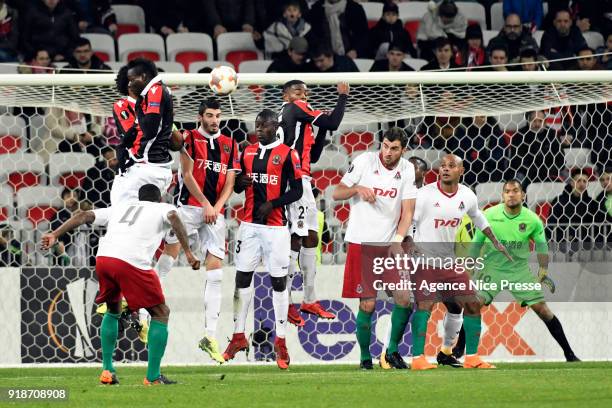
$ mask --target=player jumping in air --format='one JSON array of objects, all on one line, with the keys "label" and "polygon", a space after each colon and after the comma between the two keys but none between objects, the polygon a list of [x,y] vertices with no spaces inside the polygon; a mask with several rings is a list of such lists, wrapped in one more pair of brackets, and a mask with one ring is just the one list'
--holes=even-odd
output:
[{"label": "player jumping in air", "polygon": [[[439,170],[439,181],[425,186],[418,191],[414,218],[416,230],[414,240],[426,257],[442,260],[455,260],[455,236],[460,223],[465,214],[469,215],[475,226],[483,232],[491,241],[496,250],[509,257],[506,250],[495,237],[485,217],[479,209],[476,196],[467,186],[458,183],[464,171],[462,160],[455,155],[449,154],[441,159]],[[411,369],[420,370],[437,368],[426,360],[424,352],[428,321],[435,302],[456,303],[456,308],[464,308],[464,325],[466,333],[466,348],[467,354],[464,364],[464,368],[495,368],[482,360],[477,354],[478,341],[481,329],[480,304],[473,290],[470,289],[468,272],[459,272],[455,267],[442,267],[428,263],[418,268],[415,275],[417,310],[412,320],[413,354]],[[431,292],[420,289],[423,282],[430,284],[451,284],[462,285],[465,289]]]},{"label": "player jumping in air", "polygon": [[235,310],[235,324],[233,336],[224,353],[225,360],[233,359],[237,352],[248,349],[248,342],[244,334],[247,315],[253,294],[251,285],[254,271],[261,261],[269,273],[273,291],[272,297],[275,320],[276,335],[274,343],[277,366],[282,369],[287,369],[290,362],[285,340],[289,299],[287,288],[287,275],[290,259],[290,236],[286,221],[285,207],[301,198],[303,192],[299,156],[297,152],[281,142],[276,135],[279,127],[278,114],[266,108],[257,115],[255,125],[259,143],[250,145],[243,151],[240,162],[241,174],[237,176],[234,191],[238,193],[245,191],[245,202],[244,215],[237,233],[235,248],[236,286],[239,302]]},{"label": "player jumping in air", "polygon": [[[497,290],[489,288],[479,292],[482,304],[489,305],[501,290],[501,281],[506,280],[516,284],[537,283],[551,282],[547,279],[549,262],[548,247],[543,224],[537,214],[527,208],[523,207],[525,196],[520,182],[516,180],[510,180],[504,183],[502,197],[502,203],[488,209],[484,213],[494,233],[509,250],[515,262],[510,262],[491,247],[490,241],[478,230],[474,236],[472,253],[473,257],[479,255],[484,258],[484,268],[475,275],[475,279],[497,284]],[[513,296],[522,307],[529,306],[544,323],[552,336],[563,350],[567,362],[572,362],[580,361],[571,348],[566,337],[561,323],[549,308],[544,299],[543,290],[510,290]],[[539,267],[537,279],[529,268],[530,246],[530,241],[534,241]]]},{"label": "player jumping in air", "polygon": [[[215,98],[209,98],[200,104],[198,112],[198,121],[200,125],[198,129],[184,132],[185,149],[181,153],[181,175],[179,179],[178,211],[193,244],[198,243],[201,253],[206,256],[205,263],[207,274],[204,296],[205,306],[205,334],[198,346],[220,364],[225,361],[219,351],[216,337],[217,323],[220,312],[222,294],[221,289],[223,273],[222,265],[225,254],[225,246],[226,228],[224,215],[224,205],[233,192],[235,175],[240,169],[238,146],[234,140],[220,132],[221,110],[220,102]],[[171,231],[166,239],[167,244],[155,268],[162,279],[168,274],[181,248],[175,235]]]},{"label": "player jumping in air", "polygon": [[[406,150],[408,136],[401,128],[391,128],[384,133],[379,152],[367,152],[357,157],[333,192],[333,199],[338,200],[352,199],[345,241],[349,243],[344,273],[343,298],[360,298],[356,324],[357,338],[360,348],[360,368],[368,370],[372,369],[372,360],[370,352],[372,317],[375,307],[377,290],[372,286],[363,284],[361,267],[362,257],[362,243],[372,242],[381,243],[394,242],[401,243],[411,227],[417,192],[415,181],[415,167],[401,156]],[[385,353],[385,359],[393,367],[403,369],[408,368],[398,352],[398,344],[402,337],[411,314],[410,296],[407,292],[402,297],[398,290],[393,293],[395,303],[391,315],[392,329],[388,347]]]},{"label": "player jumping in air", "polygon": [[199,269],[199,261],[189,249],[187,234],[174,206],[161,203],[161,193],[155,185],[147,184],[138,189],[138,201],[90,211],[81,212],[73,216],[54,231],[42,236],[42,248],[47,249],[54,244],[59,237],[85,223],[107,227],[107,232],[100,241],[96,258],[96,273],[100,286],[96,302],[106,302],[108,309],[103,318],[100,333],[102,348],[103,370],[99,380],[103,384],[119,384],[112,361],[118,336],[118,324],[120,316],[120,304],[123,295],[132,311],[146,307],[152,318],[148,338],[148,365],[144,385],[169,384],[176,383],[160,373],[160,366],[167,342],[169,312],[157,274],[151,267],[151,261],[163,237],[170,227],[175,232],[186,254],[188,262],[195,270]]},{"label": "player jumping in air", "polygon": [[[326,319],[336,318],[334,314],[324,309],[317,300],[315,291],[316,258],[318,242],[318,224],[316,203],[312,191],[310,171],[312,154],[319,156],[325,141],[325,137],[328,130],[337,130],[342,120],[349,91],[349,84],[341,83],[337,86],[338,100],[333,111],[328,114],[312,109],[308,102],[308,90],[305,83],[299,80],[293,80],[283,84],[283,104],[280,111],[281,140],[285,144],[298,152],[301,162],[303,177],[303,194],[301,199],[291,204],[288,209],[288,216],[291,234],[291,262],[289,268],[289,275],[288,286],[290,291],[297,261],[299,255],[299,264],[303,275],[304,291],[304,296],[300,311],[311,314]],[[288,314],[290,322],[298,326],[304,326],[304,320],[290,301]],[[319,132],[315,138],[313,126],[320,127]]]}]

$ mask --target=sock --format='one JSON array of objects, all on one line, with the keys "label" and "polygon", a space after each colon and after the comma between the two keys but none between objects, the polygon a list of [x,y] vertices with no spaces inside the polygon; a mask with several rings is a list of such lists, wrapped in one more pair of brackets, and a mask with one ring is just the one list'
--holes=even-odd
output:
[{"label": "sock", "polygon": [[287,285],[289,300],[291,303],[291,297],[292,285],[293,279],[296,273],[297,267],[297,262],[299,254],[299,253],[300,252],[291,250],[290,253],[290,263],[288,268]]},{"label": "sock", "polygon": [[428,321],[431,315],[431,312],[424,310],[417,310],[414,314],[411,330],[412,328],[413,344],[412,353],[413,357],[417,357],[424,354],[424,350],[426,338]]},{"label": "sock", "polygon": [[369,349],[371,341],[371,327],[372,323],[371,321],[373,313],[367,313],[359,309],[357,316],[356,323],[356,334],[358,342],[360,347],[361,355],[360,360],[362,361],[371,359],[371,355]]},{"label": "sock", "polygon": [[391,332],[390,339],[387,350],[390,354],[398,351],[398,347],[399,343],[402,339],[412,311],[411,307],[403,307],[396,304],[392,310],[391,319]]},{"label": "sock", "polygon": [[167,343],[168,335],[168,324],[156,320],[152,320],[150,326],[148,337],[148,355],[147,378],[150,381],[154,381],[159,377],[161,361],[164,354]]},{"label": "sock", "polygon": [[205,327],[207,336],[216,338],[217,324],[220,312],[222,296],[221,292],[223,272],[222,269],[207,270],[207,277],[204,296],[205,314]]},{"label": "sock", "polygon": [[444,317],[443,322],[444,332],[443,341],[442,352],[448,355],[452,354],[452,347],[454,343],[460,332],[461,327],[463,323],[463,318],[462,314],[455,314],[447,312]]},{"label": "sock", "polygon": [[167,254],[162,254],[159,258],[157,263],[154,269],[157,272],[160,279],[165,279],[172,267],[174,263],[175,259],[171,256]]},{"label": "sock", "polygon": [[385,350],[388,348],[390,340],[392,329],[392,323],[390,320],[386,328],[385,336],[384,341],[384,345],[383,350]]},{"label": "sock", "polygon": [[574,355],[573,351],[570,346],[566,337],[562,326],[560,322],[555,315],[551,320],[545,323],[549,331],[553,337],[561,347],[566,357],[569,355]]},{"label": "sock", "polygon": [[481,316],[479,315],[477,316],[464,316],[464,323],[466,350],[466,355],[472,355],[477,354],[481,331]]},{"label": "sock", "polygon": [[273,305],[275,320],[275,331],[277,337],[284,338],[286,335],[287,315],[289,302],[287,288],[281,292],[273,291],[272,296]]},{"label": "sock", "polygon": [[139,321],[142,322],[144,321],[149,322],[150,318],[150,315],[146,309],[142,308],[140,309],[139,310]]},{"label": "sock", "polygon": [[238,289],[238,296],[237,303],[234,307],[234,333],[244,333],[245,331],[246,321],[248,312],[253,295],[252,294],[252,287],[242,288]]},{"label": "sock", "polygon": [[104,315],[101,326],[100,334],[102,350],[103,370],[108,370],[112,372],[116,372],[113,365],[113,357],[118,336],[118,325],[120,314],[114,314],[107,311]]},{"label": "sock", "polygon": [[304,296],[303,302],[308,304],[316,302],[315,287],[316,263],[316,258],[317,248],[302,248],[299,255],[300,261],[300,266],[303,278]]}]

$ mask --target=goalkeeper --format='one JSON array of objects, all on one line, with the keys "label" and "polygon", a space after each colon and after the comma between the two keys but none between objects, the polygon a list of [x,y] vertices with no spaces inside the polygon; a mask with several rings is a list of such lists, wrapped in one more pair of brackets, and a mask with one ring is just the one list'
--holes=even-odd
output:
[{"label": "goalkeeper", "polygon": [[[512,285],[521,285],[540,282],[554,292],[554,284],[547,274],[549,260],[547,243],[542,222],[536,214],[522,205],[525,197],[521,184],[516,180],[510,180],[504,183],[501,203],[486,210],[485,215],[491,226],[492,231],[509,251],[514,261],[510,262],[494,248],[481,232],[477,231],[472,242],[474,244],[470,251],[472,256],[480,254],[484,259],[482,271],[474,271],[474,278],[488,284],[496,283],[496,289],[489,287],[479,293],[483,303],[488,306],[502,289],[502,280]],[[542,319],[553,337],[561,347],[568,362],[580,361],[575,355],[568,342],[561,324],[546,304],[542,290],[522,290],[516,287],[509,287],[512,294],[522,307],[528,306]],[[530,253],[530,241],[534,241],[539,265],[539,272],[537,280],[528,265]]]}]

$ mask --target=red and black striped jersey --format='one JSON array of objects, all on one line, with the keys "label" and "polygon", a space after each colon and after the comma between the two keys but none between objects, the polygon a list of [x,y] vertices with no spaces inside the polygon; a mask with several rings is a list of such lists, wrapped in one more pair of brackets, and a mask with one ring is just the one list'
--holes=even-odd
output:
[{"label": "red and black striped jersey", "polygon": [[310,175],[311,150],[315,140],[312,123],[323,113],[317,110],[313,110],[308,103],[301,100],[297,100],[291,103],[284,103],[281,108],[280,113],[280,127],[282,130],[282,139],[283,143],[297,151],[301,159],[302,171],[304,175]]},{"label": "red and black striped jersey", "polygon": [[119,132],[122,138],[131,130],[134,128],[139,129],[136,123],[135,103],[135,99],[129,97],[122,98],[115,102],[113,106],[113,116]]},{"label": "red and black striped jersey", "polygon": [[155,77],[146,86],[136,101],[135,110],[138,124],[141,130],[130,150],[130,156],[135,162],[142,163],[164,164],[172,161],[169,151],[169,147],[173,123],[173,102],[172,97],[168,89],[161,81],[159,77]]},{"label": "red and black striped jersey", "polygon": [[284,226],[287,222],[284,206],[274,208],[266,220],[258,219],[256,215],[259,207],[263,204],[278,198],[285,193],[291,180],[301,179],[302,175],[300,161],[298,153],[278,140],[264,147],[259,143],[250,145],[243,151],[240,162],[242,172],[252,178],[253,184],[245,189],[245,206],[242,221],[246,222],[271,226]]},{"label": "red and black striped jersey", "polygon": [[[207,134],[202,128],[195,130],[188,130],[183,133],[185,142],[184,146],[186,151],[193,161],[193,168],[192,172],[194,179],[208,201],[214,206],[224,187],[228,170],[240,172],[240,163],[238,145],[232,138],[218,133],[214,135]],[[200,203],[190,194],[181,177],[179,183],[179,202],[183,205],[202,207]]]}]

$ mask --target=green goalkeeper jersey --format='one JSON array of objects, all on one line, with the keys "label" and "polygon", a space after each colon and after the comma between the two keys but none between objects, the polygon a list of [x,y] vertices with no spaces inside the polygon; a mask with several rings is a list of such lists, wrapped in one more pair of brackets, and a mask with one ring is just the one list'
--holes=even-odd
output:
[{"label": "green goalkeeper jersey", "polygon": [[[510,262],[505,256],[491,245],[491,241],[478,229],[473,240],[474,245],[471,249],[471,255],[476,256],[480,252],[485,261],[485,265],[487,269],[511,271],[520,268],[528,268],[530,253],[530,242],[534,242],[537,253],[548,253],[548,248],[543,223],[535,213],[527,208],[523,207],[518,215],[510,216],[504,211],[504,204],[502,203],[487,209],[484,213],[495,236],[506,248],[515,262]],[[481,247],[484,242],[484,248]]]}]

